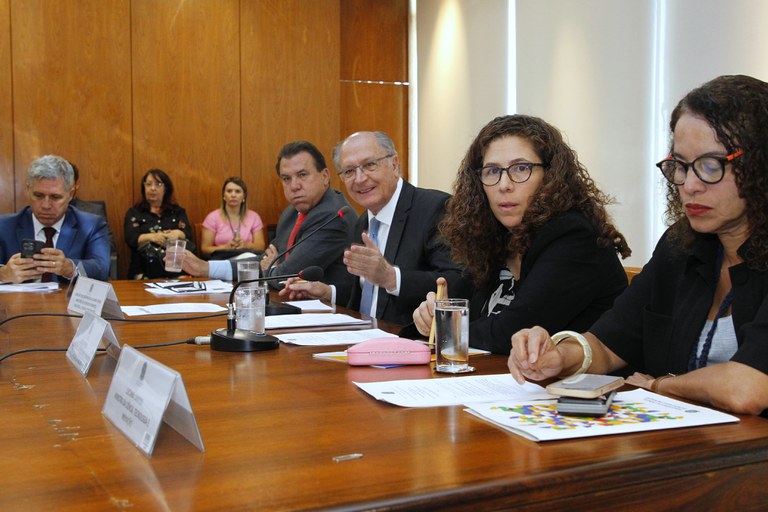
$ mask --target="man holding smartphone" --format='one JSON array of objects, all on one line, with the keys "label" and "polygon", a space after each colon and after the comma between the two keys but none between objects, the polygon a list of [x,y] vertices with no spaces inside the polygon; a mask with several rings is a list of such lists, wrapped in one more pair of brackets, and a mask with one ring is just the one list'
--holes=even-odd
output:
[{"label": "man holding smartphone", "polygon": [[70,280],[75,276],[77,263],[82,263],[89,277],[104,280],[108,278],[110,253],[107,225],[101,217],[83,212],[69,206],[74,193],[74,172],[69,162],[59,156],[47,155],[34,160],[27,171],[26,191],[30,205],[15,214],[0,215],[0,262],[6,262],[0,268],[0,281],[18,283],[37,280],[50,281]]}]

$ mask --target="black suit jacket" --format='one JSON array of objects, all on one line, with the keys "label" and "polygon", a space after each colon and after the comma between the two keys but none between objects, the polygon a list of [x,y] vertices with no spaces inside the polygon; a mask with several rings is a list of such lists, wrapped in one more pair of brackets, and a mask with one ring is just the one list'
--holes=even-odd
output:
[{"label": "black suit jacket", "polygon": [[626,275],[616,252],[612,247],[601,248],[597,244],[597,232],[588,219],[576,211],[570,211],[551,219],[533,234],[531,245],[522,258],[520,275],[514,289],[515,297],[503,310],[489,316],[483,309],[499,285],[497,278],[483,289],[475,289],[469,278],[471,294],[464,292],[461,285],[449,289],[450,295],[470,297],[470,346],[506,355],[511,351],[511,336],[518,330],[538,325],[552,333],[563,330],[585,331],[608,309],[627,286]]},{"label": "black suit jacket", "polygon": [[[684,250],[671,242],[666,232],[657,245],[650,260],[633,280],[625,292],[617,298],[612,309],[606,312],[589,330],[617,355],[637,370],[656,376],[668,373],[680,374],[688,372],[689,357],[696,347],[713,301],[719,275],[718,250],[720,243],[715,235],[698,233],[690,250]],[[730,360],[747,365],[768,375],[768,272],[749,268],[745,262],[729,268],[733,292],[732,319],[739,348]],[[737,251],[744,259],[752,242],[748,239]]]},{"label": "black suit jacket", "polygon": [[[450,195],[440,191],[418,188],[403,180],[403,185],[389,232],[384,253],[386,260],[400,269],[401,281],[399,296],[390,295],[385,289],[378,288],[376,317],[402,325],[411,324],[413,312],[425,298],[427,293],[436,289],[436,279],[442,276],[448,279],[449,285],[460,277],[461,269],[451,261],[448,246],[438,238],[437,226],[445,211],[445,205]],[[362,232],[368,229],[368,216],[366,212],[359,219],[355,227],[354,239],[355,243],[362,243]],[[349,303],[350,308],[359,310],[362,289],[357,279],[352,289],[352,296]]]},{"label": "black suit jacket", "polygon": [[[320,266],[324,271],[322,282],[337,286],[337,303],[344,304],[348,301],[353,282],[353,276],[348,273],[343,261],[344,250],[350,245],[354,226],[359,217],[352,209],[342,218],[337,218],[304,242],[301,241],[328,220],[337,214],[338,210],[349,204],[344,195],[339,191],[329,188],[316,206],[309,210],[297,233],[295,240],[295,249],[291,249],[287,256],[270,269],[270,275],[294,274],[310,266]],[[298,216],[298,211],[290,204],[282,213],[278,222],[275,237],[272,243],[279,253],[286,249],[289,237]],[[283,288],[277,280],[268,281],[271,286],[278,289]]]}]

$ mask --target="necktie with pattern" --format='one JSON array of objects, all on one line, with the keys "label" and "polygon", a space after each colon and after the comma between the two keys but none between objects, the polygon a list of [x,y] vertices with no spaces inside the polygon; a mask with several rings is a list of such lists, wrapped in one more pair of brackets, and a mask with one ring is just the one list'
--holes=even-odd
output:
[{"label": "necktie with pattern", "polygon": [[[363,285],[360,306],[360,312],[367,315],[371,316],[371,309],[374,298],[374,285],[367,280],[365,280]],[[380,222],[374,216],[369,223],[368,235],[377,246],[378,248],[378,241],[377,236],[380,224]]]}]

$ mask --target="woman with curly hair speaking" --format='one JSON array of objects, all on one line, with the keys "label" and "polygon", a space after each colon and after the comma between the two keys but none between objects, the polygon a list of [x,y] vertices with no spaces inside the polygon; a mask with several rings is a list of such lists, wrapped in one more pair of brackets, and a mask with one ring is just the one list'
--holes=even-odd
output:
[{"label": "woman with curly hair speaking", "polygon": [[658,243],[651,259],[611,309],[583,334],[573,334],[555,346],[547,332],[539,328],[524,330],[513,336],[513,352],[509,360],[510,373],[519,381],[580,373],[609,373],[628,365],[641,371],[628,379],[628,383],[710,404],[739,413],[759,414],[768,411],[768,83],[746,76],[721,76],[690,92],[678,103],[671,116],[672,145],[669,155],[657,164],[668,185],[668,217],[672,224]]},{"label": "woman with curly hair speaking", "polygon": [[[605,207],[609,200],[595,185],[571,148],[565,143],[559,130],[539,118],[522,115],[512,115],[495,118],[481,130],[470,146],[459,168],[452,196],[439,230],[450,246],[452,258],[466,268],[466,278],[451,290],[451,296],[470,297],[470,346],[509,355],[511,335],[522,328],[540,325],[552,330],[588,328],[627,286],[626,275],[617,255],[628,256],[631,252],[622,234],[610,223]],[[433,314],[435,294],[431,292],[413,315],[416,327],[425,337],[429,333]]]}]

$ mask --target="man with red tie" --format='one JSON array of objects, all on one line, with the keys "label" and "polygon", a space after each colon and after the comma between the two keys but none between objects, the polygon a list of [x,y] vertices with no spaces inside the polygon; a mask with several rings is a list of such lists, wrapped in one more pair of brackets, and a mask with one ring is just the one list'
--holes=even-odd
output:
[{"label": "man with red tie", "polygon": [[[284,145],[277,158],[276,171],[282,183],[284,194],[290,205],[282,212],[277,225],[275,238],[265,252],[261,262],[262,271],[268,271],[271,276],[296,273],[310,266],[321,266],[324,271],[323,283],[335,285],[337,303],[346,304],[350,296],[353,280],[343,261],[344,250],[351,244],[354,227],[358,217],[350,206],[348,213],[324,226],[319,232],[304,242],[302,240],[349,203],[342,193],[330,187],[330,175],[323,155],[314,145],[306,141],[296,141]],[[270,285],[277,288],[283,287],[276,281],[269,281]],[[276,261],[276,257],[286,249],[286,255]]]},{"label": "man with red tie", "polygon": [[[0,281],[18,283],[31,280],[54,281],[64,281],[72,279],[76,274],[77,263],[81,263],[89,277],[105,280],[109,277],[110,251],[107,224],[102,217],[80,211],[69,206],[74,193],[75,178],[72,167],[67,160],[55,155],[47,155],[34,160],[27,171],[26,191],[30,205],[15,214],[0,215],[0,262],[6,262],[0,269]],[[21,248],[23,240],[36,240],[43,243],[44,247],[30,258],[21,257]]]}]

